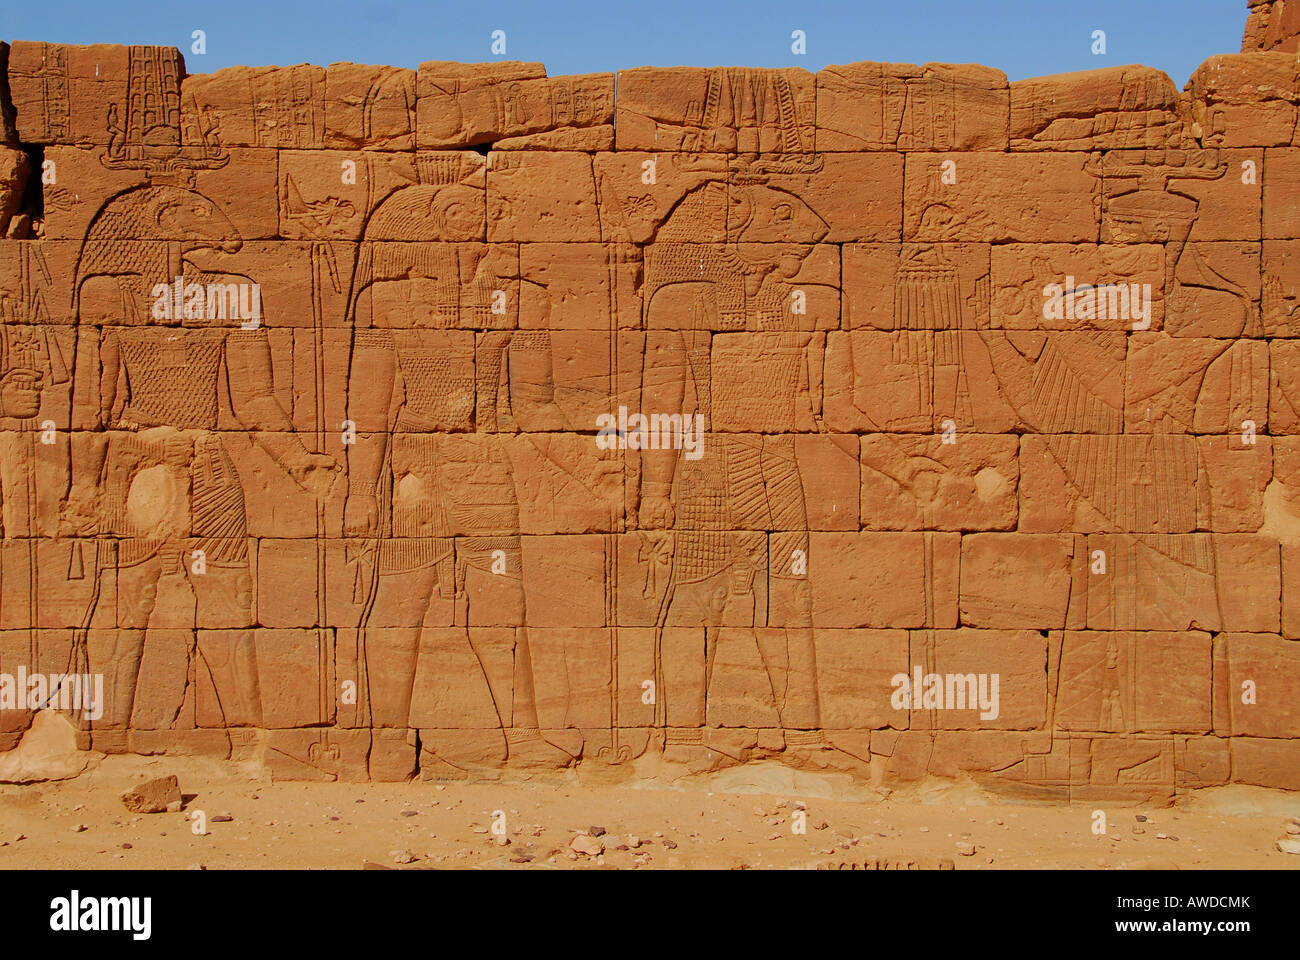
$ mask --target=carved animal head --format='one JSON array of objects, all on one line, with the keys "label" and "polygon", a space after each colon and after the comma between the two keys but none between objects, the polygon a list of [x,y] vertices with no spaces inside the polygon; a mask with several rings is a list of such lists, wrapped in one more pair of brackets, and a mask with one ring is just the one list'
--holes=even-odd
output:
[{"label": "carved animal head", "polygon": [[173,243],[185,254],[206,249],[234,254],[243,244],[236,227],[214,202],[195,191],[172,185],[148,185],[129,190],[111,199],[92,220],[83,243],[73,290],[74,310],[79,306],[81,286],[86,279],[96,276],[143,276],[150,282],[168,282],[174,265],[169,262],[168,249]]},{"label": "carved animal head", "polygon": [[173,241],[183,243],[186,250],[215,249],[228,253],[236,252],[243,243],[237,229],[213,201],[195,191],[172,185],[156,185],[137,188],[115,197],[99,213],[88,230],[86,244],[102,240]]},{"label": "carved animal head", "polygon": [[780,243],[809,244],[821,242],[829,232],[828,224],[799,197],[784,190],[764,184],[752,183],[733,186],[729,193],[729,208],[727,227],[729,240],[742,243]]},{"label": "carved animal head", "polygon": [[822,241],[829,232],[829,225],[798,196],[785,190],[756,181],[741,181],[728,185],[722,181],[709,181],[687,192],[655,232],[654,241],[680,241],[704,243],[720,240],[724,223],[728,243],[755,243],[814,244]]}]

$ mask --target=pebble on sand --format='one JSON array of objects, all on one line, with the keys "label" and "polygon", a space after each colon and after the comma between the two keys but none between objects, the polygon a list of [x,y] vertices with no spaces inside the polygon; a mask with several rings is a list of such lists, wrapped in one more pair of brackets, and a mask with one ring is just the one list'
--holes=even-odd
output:
[{"label": "pebble on sand", "polygon": [[587,834],[578,834],[571,840],[569,845],[572,851],[591,857],[596,857],[604,852],[605,846],[603,842],[597,838]]}]

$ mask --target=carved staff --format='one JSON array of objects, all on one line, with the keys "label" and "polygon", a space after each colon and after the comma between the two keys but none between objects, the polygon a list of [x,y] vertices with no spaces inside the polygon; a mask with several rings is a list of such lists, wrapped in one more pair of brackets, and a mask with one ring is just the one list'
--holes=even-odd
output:
[{"label": "carved staff", "polygon": [[[324,331],[323,284],[327,274],[332,289],[336,294],[341,292],[337,263],[331,242],[327,240],[314,240],[311,249],[313,328],[312,344],[314,361],[314,414],[315,436],[313,452],[320,454],[326,453]],[[326,589],[327,583],[325,540],[326,526],[325,520],[326,502],[320,499],[315,503],[316,513],[315,555],[316,559],[319,719],[323,725],[329,718],[332,694],[328,676],[329,662]],[[325,750],[325,735],[323,729],[319,740],[321,749]]]},{"label": "carved staff", "polygon": [[[610,532],[605,537],[605,570],[606,616],[609,639],[609,701],[610,742],[597,750],[597,758],[616,763],[631,759],[631,746],[622,743],[619,725],[618,572],[618,540],[626,510],[625,485],[624,496],[615,499],[610,506]],[[609,281],[610,342],[609,347],[609,395],[614,398],[618,392],[618,337],[617,294],[619,246],[615,241],[606,245],[607,270]]]},{"label": "carved staff", "polygon": [[[618,538],[621,522],[619,504],[617,500],[610,505],[610,531],[604,538],[605,574],[605,614],[608,632],[609,654],[609,743],[598,748],[596,752],[597,758],[608,762],[617,762],[630,757],[630,748],[620,744],[618,690],[618,611],[617,594]],[[618,375],[617,350],[617,238],[604,237],[609,291],[610,340],[609,351],[609,395],[612,400],[617,393]],[[595,190],[598,210],[618,211],[618,203],[614,197],[606,194],[604,176],[595,177]],[[603,231],[605,218],[599,218],[601,222]]]}]

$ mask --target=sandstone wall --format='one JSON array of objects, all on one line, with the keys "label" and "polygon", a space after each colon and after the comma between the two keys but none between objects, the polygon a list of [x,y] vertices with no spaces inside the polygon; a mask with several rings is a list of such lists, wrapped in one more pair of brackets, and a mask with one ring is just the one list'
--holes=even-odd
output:
[{"label": "sandstone wall", "polygon": [[1300,38],[1300,5],[1293,0],[1248,0],[1249,14],[1243,40],[1242,52],[1277,50],[1295,52]]},{"label": "sandstone wall", "polygon": [[[1300,161],[1296,56],[1272,51],[1213,57],[1180,92],[1163,73],[1136,65],[1008,83],[1000,71],[973,66],[860,63],[821,70],[651,69],[557,78],[531,63],[242,68],[189,76],[176,49],[16,42],[8,49],[0,158],[1,459],[0,673],[103,675],[102,716],[74,715],[94,750],[260,757],[279,777],[459,777],[663,758],[662,776],[766,758],[893,783],[967,775],[994,789],[1062,799],[1151,796],[1230,781],[1300,790]],[[669,449],[638,449],[637,414],[678,417]],[[6,749],[32,721],[21,696],[0,714]],[[995,710],[957,702],[953,675],[997,700]],[[915,701],[899,683],[919,672]]]}]

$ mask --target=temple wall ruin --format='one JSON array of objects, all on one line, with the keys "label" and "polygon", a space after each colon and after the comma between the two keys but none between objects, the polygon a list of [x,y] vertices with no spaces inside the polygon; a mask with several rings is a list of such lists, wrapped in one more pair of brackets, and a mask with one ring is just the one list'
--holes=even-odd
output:
[{"label": "temple wall ruin", "polygon": [[[191,75],[176,48],[13,43],[0,49],[0,521],[0,749],[14,748],[39,707],[66,708],[88,750],[259,759],[279,778],[478,778],[603,764],[667,777],[767,759],[890,785],[965,776],[994,791],[1056,799],[1151,797],[1230,782],[1300,790],[1300,95],[1291,0],[1252,4],[1245,53],[1210,58],[1181,92],[1164,72],[1133,65],[1014,82],[986,66],[859,63],[822,69],[671,68],[552,78],[536,63],[242,67]],[[100,696],[60,704],[57,676],[75,675]]]}]

